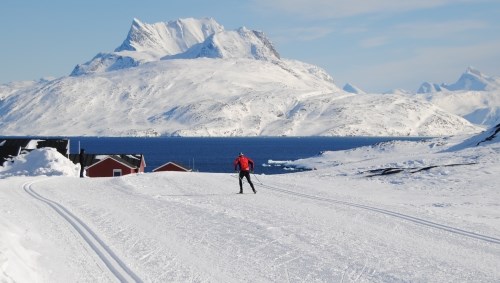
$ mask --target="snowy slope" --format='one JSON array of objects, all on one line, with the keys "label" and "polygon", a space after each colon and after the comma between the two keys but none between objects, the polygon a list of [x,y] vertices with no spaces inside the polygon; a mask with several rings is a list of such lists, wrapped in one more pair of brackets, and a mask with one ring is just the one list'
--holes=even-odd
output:
[{"label": "snowy slope", "polygon": [[494,143],[499,143],[500,141],[500,124],[497,124],[496,126],[485,131],[478,135],[472,137],[454,146],[449,149],[451,151],[461,150],[465,148],[473,147],[482,146]]},{"label": "snowy slope", "polygon": [[366,94],[366,92],[365,92],[356,86],[353,85],[349,83],[346,83],[343,88],[343,90],[350,93],[359,94]]},{"label": "snowy slope", "polygon": [[426,94],[418,94],[417,96],[422,98],[432,103],[449,112],[460,116],[475,124],[486,126],[484,127],[492,126],[500,122],[500,87],[498,90],[490,91],[443,91]]},{"label": "snowy slope", "polygon": [[326,73],[313,66],[295,61],[281,60],[281,64],[251,59],[214,59],[201,58],[193,60],[165,60],[114,72],[74,77],[66,77],[32,88],[19,90],[2,101],[0,125],[2,135],[106,135],[110,136],[143,135],[220,136],[248,136],[265,135],[269,136],[338,135],[396,136],[417,135],[445,135],[478,130],[465,120],[441,110],[430,103],[406,96],[369,94],[365,95],[346,94],[335,87]]},{"label": "snowy slope", "polygon": [[[232,174],[183,173],[150,173],[117,178],[35,177],[12,177],[0,179],[0,282],[100,282],[121,281],[168,282],[472,282],[498,282],[500,278],[500,217],[499,210],[500,142],[496,136],[490,143],[449,151],[450,147],[480,136],[444,138],[418,142],[394,142],[344,151],[326,153],[320,157],[302,161],[318,168],[314,171],[282,175],[251,175],[259,193],[237,195],[237,177]],[[388,167],[406,169],[398,173],[385,175],[373,173]],[[38,157],[51,165],[50,158]],[[245,183],[244,192],[251,192]]]},{"label": "snowy slope", "polygon": [[447,111],[463,117],[474,124],[489,127],[493,126],[500,122],[500,78],[492,77],[483,74],[477,70],[469,67],[454,84],[443,84],[440,85],[428,83],[423,83],[418,92],[417,96],[421,97]]},{"label": "snowy slope", "polygon": [[[153,135],[159,134],[174,135],[184,131],[203,136],[258,135],[278,119],[288,123],[289,119],[283,116],[292,108],[303,100],[313,99],[319,95],[337,91],[330,77],[320,69],[300,62],[283,60],[280,65],[269,62],[247,59],[214,59],[200,58],[193,60],[164,60],[113,72],[105,72],[100,74],[61,78],[47,83],[15,91],[1,102],[0,113],[1,134],[9,135],[30,134],[53,135]],[[278,130],[270,129],[269,134],[279,135],[281,130],[277,121]]]},{"label": "snowy slope", "polygon": [[214,33],[201,43],[195,45],[183,53],[162,57],[166,60],[171,59],[193,59],[201,57],[214,58],[244,58],[279,62],[280,57],[278,53],[274,48],[272,44],[262,32],[254,31],[243,28],[233,31],[226,31]]},{"label": "snowy slope", "polygon": [[450,114],[428,103],[401,94],[387,95],[366,94],[354,96],[339,89],[328,74],[319,67],[298,61],[280,58],[279,54],[264,33],[243,28],[228,32],[212,19],[184,19],[166,23],[146,24],[135,19],[125,42],[113,52],[99,54],[92,60],[76,67],[71,76],[33,83],[4,85],[0,89],[0,135],[81,135],[136,136],[176,135],[189,136],[254,136],[348,135],[385,136],[428,135],[433,136],[475,132],[479,129],[460,117]]}]

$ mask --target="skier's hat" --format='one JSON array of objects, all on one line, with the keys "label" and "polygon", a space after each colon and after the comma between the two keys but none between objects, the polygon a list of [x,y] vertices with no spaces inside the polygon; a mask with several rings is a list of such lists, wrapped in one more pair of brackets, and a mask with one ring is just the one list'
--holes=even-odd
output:
[{"label": "skier's hat", "polygon": [[239,156],[243,156],[244,155],[241,151],[239,154]]}]

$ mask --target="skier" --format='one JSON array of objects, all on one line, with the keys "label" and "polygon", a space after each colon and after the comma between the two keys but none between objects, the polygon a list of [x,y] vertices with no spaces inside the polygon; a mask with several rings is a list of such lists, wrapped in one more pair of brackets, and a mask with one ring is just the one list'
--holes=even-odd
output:
[{"label": "skier", "polygon": [[80,150],[79,159],[79,163],[81,167],[80,170],[80,178],[82,178],[84,177],[85,165],[85,150],[83,149]]},{"label": "skier", "polygon": [[245,176],[252,189],[255,195],[256,191],[252,182],[250,178],[250,172],[254,173],[253,172],[254,168],[254,164],[253,160],[243,155],[245,154],[239,152],[239,156],[234,160],[234,169],[237,173],[238,171],[237,169],[239,165],[240,172],[239,170],[239,180],[240,192],[238,193],[242,194],[243,193],[242,180]]}]

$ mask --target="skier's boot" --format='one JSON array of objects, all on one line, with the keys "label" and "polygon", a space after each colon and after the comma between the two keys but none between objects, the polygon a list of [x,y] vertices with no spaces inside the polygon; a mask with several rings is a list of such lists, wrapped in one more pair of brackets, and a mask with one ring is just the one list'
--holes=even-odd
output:
[{"label": "skier's boot", "polygon": [[253,191],[255,195],[257,192],[254,188]]},{"label": "skier's boot", "polygon": [[239,194],[243,194],[243,190],[241,189],[240,188]]}]

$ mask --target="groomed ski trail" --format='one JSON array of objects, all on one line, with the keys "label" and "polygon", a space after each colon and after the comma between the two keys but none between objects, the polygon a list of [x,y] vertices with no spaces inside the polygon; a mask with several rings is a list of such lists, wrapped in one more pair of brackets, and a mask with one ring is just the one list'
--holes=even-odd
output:
[{"label": "groomed ski trail", "polygon": [[63,206],[56,202],[42,196],[33,189],[33,184],[36,182],[28,182],[22,185],[25,192],[34,198],[48,205],[58,214],[70,224],[97,255],[104,265],[115,277],[120,282],[143,282],[132,270],[125,265],[125,264],[90,228],[82,221]]},{"label": "groomed ski trail", "polygon": [[444,231],[487,242],[495,244],[500,244],[500,238],[493,237],[477,233],[472,232],[438,223],[397,212],[366,205],[350,202],[343,201],[317,196],[292,191],[281,188],[263,184],[256,178],[257,182],[254,182],[258,185],[269,190],[299,197],[315,200],[352,207],[358,208],[398,218],[432,228],[439,229]]}]

